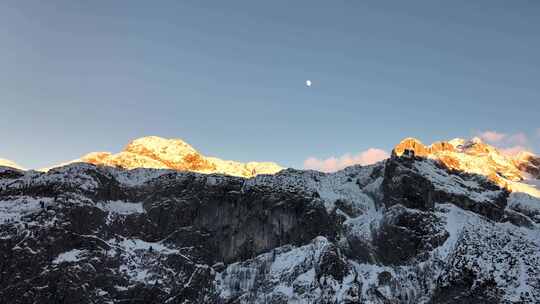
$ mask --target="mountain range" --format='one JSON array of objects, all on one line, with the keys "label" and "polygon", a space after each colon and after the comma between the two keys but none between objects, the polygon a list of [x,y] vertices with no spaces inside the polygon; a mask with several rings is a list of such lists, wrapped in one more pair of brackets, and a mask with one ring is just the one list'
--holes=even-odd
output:
[{"label": "mountain range", "polygon": [[509,156],[476,138],[469,140],[458,139],[425,145],[411,137],[397,144],[388,159],[368,166],[352,166],[334,173],[282,168],[274,163],[241,164],[203,156],[183,141],[147,137],[131,142],[121,153],[92,153],[72,162],[41,171],[20,169],[5,162],[0,168],[0,303],[368,303],[540,303],[540,226],[539,157],[528,153]]},{"label": "mountain range", "polygon": [[[66,162],[59,165],[38,169],[38,171],[47,171],[53,168],[79,162],[107,166],[117,167],[127,169],[143,168],[166,169],[204,173],[220,173],[233,176],[250,177],[260,174],[273,174],[278,172],[284,168],[272,162],[253,162],[243,163],[211,157],[204,156],[187,143],[180,139],[167,139],[155,136],[149,136],[132,140],[121,152],[114,154],[110,152],[91,152],[77,159]],[[0,159],[0,165],[19,168],[21,167],[10,161]]]}]

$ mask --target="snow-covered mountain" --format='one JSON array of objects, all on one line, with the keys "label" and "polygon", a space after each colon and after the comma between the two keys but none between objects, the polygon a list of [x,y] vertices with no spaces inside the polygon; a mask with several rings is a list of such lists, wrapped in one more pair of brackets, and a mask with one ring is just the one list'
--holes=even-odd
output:
[{"label": "snow-covered mountain", "polygon": [[408,139],[397,145],[389,159],[370,166],[353,166],[334,173],[288,169],[272,174],[245,178],[219,174],[203,174],[167,169],[138,168],[133,170],[87,163],[75,163],[41,172],[0,167],[0,303],[369,303],[540,303],[540,199],[506,185],[506,181],[533,188],[537,182],[511,168],[512,159],[504,161],[478,141],[452,141],[448,144],[421,145],[417,140]]},{"label": "snow-covered mountain", "polygon": [[[250,177],[260,174],[274,174],[284,169],[274,162],[254,162],[242,163],[234,161],[224,160],[213,157],[207,157],[201,154],[195,149],[181,139],[167,139],[155,136],[149,136],[136,139],[130,142],[121,152],[114,154],[107,152],[93,152],[85,155],[78,159],[62,164],[63,165],[71,163],[80,162],[131,169],[140,168],[169,169],[202,173],[218,173],[243,177]],[[49,170],[49,167],[43,171]]]},{"label": "snow-covered mountain", "polygon": [[[44,171],[74,163],[79,162],[130,169],[140,168],[167,169],[195,172],[208,174],[217,173],[242,177],[252,177],[258,174],[274,174],[285,169],[274,162],[252,162],[244,163],[205,156],[187,143],[180,139],[168,139],[155,136],[149,136],[132,140],[120,153],[102,152],[91,152],[77,159],[54,166],[38,170]],[[458,138],[448,141],[437,142],[428,146],[413,138],[406,138],[397,145],[394,150],[399,157],[406,150],[414,151],[419,156],[437,160],[450,169],[488,176],[491,180],[508,189],[521,186],[513,183],[529,179],[540,178],[540,157],[530,152],[522,152],[514,156],[507,155],[496,148],[485,143],[479,137],[468,140]],[[13,162],[6,160],[0,159],[0,165],[22,168]]]},{"label": "snow-covered mountain", "polygon": [[12,161],[6,159],[0,158],[0,167],[9,167],[19,169],[24,169],[16,163]]},{"label": "snow-covered mountain", "polygon": [[521,171],[530,174],[533,178],[538,179],[540,178],[540,156],[537,156],[532,153],[528,152],[520,152],[514,159],[517,166]]},{"label": "snow-covered mountain", "polygon": [[397,156],[402,156],[406,151],[414,153],[414,155],[435,160],[448,169],[474,174],[483,175],[500,186],[510,191],[514,191],[525,192],[535,196],[540,197],[540,191],[534,187],[529,186],[525,181],[540,177],[540,158],[529,152],[523,152],[515,156],[506,155],[496,148],[485,143],[480,138],[474,138],[470,140],[458,139],[433,143],[429,146],[426,146],[416,139],[412,138],[406,138],[395,147],[394,152]]}]

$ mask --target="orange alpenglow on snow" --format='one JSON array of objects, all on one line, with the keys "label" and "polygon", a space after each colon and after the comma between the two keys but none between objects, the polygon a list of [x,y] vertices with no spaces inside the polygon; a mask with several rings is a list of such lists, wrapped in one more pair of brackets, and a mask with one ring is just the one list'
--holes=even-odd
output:
[{"label": "orange alpenglow on snow", "polygon": [[[402,157],[407,151],[414,152],[415,156],[437,160],[448,169],[486,176],[500,186],[512,191],[526,192],[540,198],[540,191],[524,182],[526,180],[540,178],[540,157],[528,152],[522,152],[516,155],[509,155],[477,138],[466,140],[457,138],[449,141],[436,142],[427,146],[417,139],[413,138],[406,138],[396,145],[391,154]],[[249,178],[261,174],[274,174],[285,169],[274,162],[252,162],[244,163],[205,156],[181,139],[167,139],[155,136],[149,136],[136,139],[132,141],[120,152],[115,154],[108,152],[92,152],[78,159],[52,167],[39,170],[46,171],[52,168],[79,162],[130,169],[142,168],[167,169],[211,174],[216,173]],[[0,167],[10,167],[25,170],[20,166],[10,160],[0,159]]]},{"label": "orange alpenglow on snow", "polygon": [[524,152],[524,151],[519,153],[514,157],[514,161],[516,165],[520,170],[529,174],[536,178],[540,178],[540,157],[535,155],[530,152]]},{"label": "orange alpenglow on snow", "polygon": [[494,147],[485,143],[480,138],[474,138],[470,140],[466,140],[457,138],[446,142],[436,142],[429,146],[424,145],[422,142],[414,138],[407,138],[403,140],[393,149],[392,154],[396,156],[401,156],[408,153],[405,151],[412,151],[415,156],[437,160],[448,169],[466,172],[467,173],[483,175],[500,186],[511,191],[516,191],[525,192],[536,196],[540,196],[540,191],[531,186],[521,182],[531,177],[538,178],[540,174],[540,158],[529,152],[523,152],[514,157],[505,154]]},{"label": "orange alpenglow on snow", "polygon": [[119,167],[126,169],[145,168],[168,169],[197,172],[202,173],[220,173],[234,176],[247,177],[252,177],[259,174],[274,174],[284,169],[275,163],[271,162],[253,162],[243,163],[204,156],[187,143],[180,139],[167,139],[155,136],[149,136],[136,139],[132,141],[126,146],[122,152],[115,154],[107,152],[96,152],[90,153],[72,162],[85,162],[100,165]]},{"label": "orange alpenglow on snow", "polygon": [[16,163],[12,161],[6,159],[0,158],[0,167],[8,167],[23,170],[23,168]]}]

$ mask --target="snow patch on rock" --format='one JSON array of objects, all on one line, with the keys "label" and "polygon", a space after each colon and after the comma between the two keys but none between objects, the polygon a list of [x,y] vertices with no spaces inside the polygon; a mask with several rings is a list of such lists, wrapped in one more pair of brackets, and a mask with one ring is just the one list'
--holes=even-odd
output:
[{"label": "snow patch on rock", "polygon": [[145,211],[142,203],[135,203],[119,201],[110,201],[106,202],[100,202],[97,204],[98,208],[108,212],[111,212],[115,214],[124,215],[137,214],[144,213]]},{"label": "snow patch on rock", "polygon": [[72,249],[72,250],[60,254],[53,260],[52,264],[70,263],[74,263],[80,261],[80,260],[87,251],[86,250]]}]

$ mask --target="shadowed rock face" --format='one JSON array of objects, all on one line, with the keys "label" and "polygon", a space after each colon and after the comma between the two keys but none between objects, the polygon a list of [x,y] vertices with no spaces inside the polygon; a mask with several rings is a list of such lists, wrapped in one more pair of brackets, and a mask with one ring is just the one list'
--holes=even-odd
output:
[{"label": "shadowed rock face", "polygon": [[383,183],[383,191],[385,195],[385,206],[390,207],[399,204],[409,208],[424,210],[433,210],[435,205],[434,194],[435,196],[435,189],[432,183],[424,176],[415,172],[411,166],[414,162],[414,158],[411,162],[408,158],[400,159],[394,155],[387,164],[385,171],[385,179]]},{"label": "shadowed rock face", "polygon": [[273,191],[267,188],[242,189],[242,180],[229,178],[225,184],[208,187],[205,179],[192,179],[180,188],[175,184],[160,184],[151,190],[152,196],[145,200],[144,205],[151,223],[155,223],[158,235],[165,236],[176,231],[180,227],[189,227],[207,235],[209,243],[214,244],[216,257],[212,262],[227,262],[250,258],[264,251],[287,244],[303,244],[320,235],[335,239],[336,232],[332,218],[326,211],[322,202],[310,196],[305,196],[294,193]]},{"label": "shadowed rock face", "polygon": [[403,265],[411,262],[411,258],[419,261],[426,260],[429,256],[429,252],[443,244],[448,237],[448,233],[444,229],[442,220],[432,213],[420,211],[412,211],[399,205],[395,205],[390,208],[386,214],[376,235],[373,242],[377,250],[377,256],[380,262],[386,265]]},{"label": "shadowed rock face", "polygon": [[354,166],[332,174],[309,171],[286,170],[276,175],[263,175],[250,179],[219,175],[206,175],[165,170],[138,169],[130,171],[84,164],[74,164],[44,173],[4,169],[0,174],[0,303],[287,303],[294,300],[303,303],[479,303],[509,303],[520,297],[532,303],[540,299],[539,285],[540,265],[539,231],[535,222],[537,213],[515,195],[509,210],[508,193],[484,177],[451,170],[434,161],[420,157],[407,157],[394,155],[390,160],[368,167]]},{"label": "shadowed rock face", "polygon": [[[385,195],[385,205],[388,207],[399,204],[409,208],[429,211],[434,209],[436,203],[441,202],[450,202],[464,209],[473,211],[479,214],[486,216],[492,220],[499,221],[503,217],[507,199],[509,192],[500,189],[497,185],[493,183],[484,177],[472,175],[460,172],[450,171],[443,165],[433,162],[433,166],[440,170],[445,176],[452,176],[452,178],[460,188],[458,192],[449,191],[444,187],[435,187],[436,183],[432,180],[432,176],[424,174],[415,167],[419,161],[424,162],[430,162],[432,161],[416,156],[412,158],[406,157],[399,157],[394,154],[387,162],[385,172],[385,179],[383,183],[383,191]],[[478,192],[478,189],[471,189],[463,182],[468,179],[473,179],[482,186],[480,192],[499,191],[496,195],[490,198],[489,203],[485,204],[475,201],[473,197],[466,195],[472,192]],[[452,187],[455,185],[446,185]]]},{"label": "shadowed rock face", "polygon": [[[9,180],[25,177],[15,172],[4,172],[2,177],[11,184],[0,193],[3,200],[20,196],[23,205],[36,200],[36,210],[15,225],[9,219],[1,225],[9,238],[0,240],[3,255],[1,284],[5,285],[0,298],[6,299],[16,295],[24,302],[33,299],[71,303],[92,301],[100,298],[81,289],[80,283],[85,282],[95,287],[101,286],[114,298],[141,296],[149,301],[164,301],[147,284],[137,292],[130,290],[125,292],[113,291],[115,284],[129,285],[118,266],[134,256],[122,256],[127,249],[116,250],[117,243],[143,240],[148,244],[141,256],[134,254],[145,266],[154,264],[157,274],[170,268],[179,274],[185,273],[193,287],[189,290],[176,290],[178,298],[201,300],[212,296],[212,291],[206,291],[204,286],[211,286],[216,272],[209,266],[253,258],[259,254],[284,245],[302,245],[321,235],[333,241],[339,231],[335,217],[327,211],[315,192],[307,193],[279,191],[263,186],[244,187],[244,178],[166,172],[144,184],[130,187],[121,184],[107,168],[74,165],[48,174],[37,174],[13,187],[18,182]],[[93,257],[82,269],[73,264],[55,264],[54,259],[73,248]],[[103,207],[110,201],[119,201],[128,206],[130,201],[140,202],[142,212],[121,214]],[[337,274],[343,272],[343,265],[333,263],[334,255],[326,255],[320,269]],[[33,275],[44,269],[48,269],[43,277],[21,285],[21,275]],[[166,246],[176,253],[160,256],[160,251],[148,248]],[[22,242],[28,251],[17,252],[16,244]],[[43,290],[33,290],[39,284],[48,285]],[[174,276],[163,284],[173,284]],[[88,267],[97,270],[89,272]]]}]

